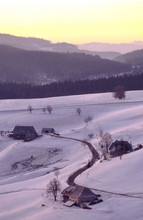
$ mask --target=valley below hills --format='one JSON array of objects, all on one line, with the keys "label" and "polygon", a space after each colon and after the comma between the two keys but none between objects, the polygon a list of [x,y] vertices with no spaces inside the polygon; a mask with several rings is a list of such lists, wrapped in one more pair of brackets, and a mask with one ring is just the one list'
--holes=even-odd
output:
[{"label": "valley below hills", "polygon": [[31,51],[17,48],[6,45],[0,45],[0,81],[3,82],[24,83],[41,85],[45,84],[49,84],[53,82],[56,82],[68,80],[77,81],[75,80],[89,79],[93,79],[113,76],[122,73],[127,73],[131,71],[131,65],[129,64],[122,63],[105,59],[102,59],[98,56],[87,55],[83,53],[63,53],[40,51]]}]

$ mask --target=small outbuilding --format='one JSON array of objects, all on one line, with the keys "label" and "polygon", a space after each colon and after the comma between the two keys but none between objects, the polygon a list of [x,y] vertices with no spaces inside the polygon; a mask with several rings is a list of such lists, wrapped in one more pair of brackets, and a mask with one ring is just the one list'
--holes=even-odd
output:
[{"label": "small outbuilding", "polygon": [[75,203],[79,205],[86,202],[90,202],[94,201],[98,199],[96,194],[95,194],[89,189],[85,187],[77,185],[73,186],[70,186],[65,189],[61,192],[64,204],[65,203],[67,203],[67,201],[71,201],[70,205],[74,204]]},{"label": "small outbuilding", "polygon": [[55,132],[54,128],[42,128],[42,133],[45,134],[50,134]]},{"label": "small outbuilding", "polygon": [[133,149],[132,150],[132,145],[130,144],[126,141],[120,140],[121,141],[117,140],[115,142],[114,141],[110,147],[109,146],[109,151],[111,156],[119,156],[123,154],[125,154],[132,151]]},{"label": "small outbuilding", "polygon": [[29,141],[34,140],[37,136],[38,138],[38,135],[34,127],[32,126],[16,126],[12,132],[12,137],[16,139],[21,139],[25,141]]}]

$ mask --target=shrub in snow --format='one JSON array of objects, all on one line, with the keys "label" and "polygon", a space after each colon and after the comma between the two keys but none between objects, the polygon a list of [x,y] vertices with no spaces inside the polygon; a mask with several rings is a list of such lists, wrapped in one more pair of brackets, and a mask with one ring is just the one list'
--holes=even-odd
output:
[{"label": "shrub in snow", "polygon": [[113,93],[114,98],[123,99],[125,99],[125,90],[124,86],[120,85],[119,85],[115,87]]},{"label": "shrub in snow", "polygon": [[32,111],[33,110],[31,105],[28,106],[28,111],[29,111],[31,115]]},{"label": "shrub in snow", "polygon": [[44,106],[42,109],[43,114],[44,113],[46,113],[46,108]]},{"label": "shrub in snow", "polygon": [[93,133],[89,133],[91,134],[88,134],[89,139],[93,138]]},{"label": "shrub in snow", "polygon": [[53,109],[52,108],[49,104],[47,107],[47,112],[48,110],[49,114],[51,114]]},{"label": "shrub in snow", "polygon": [[93,117],[91,116],[87,116],[84,120],[84,121],[86,124],[86,125],[93,120]]},{"label": "shrub in snow", "polygon": [[76,111],[78,115],[81,115],[81,109],[79,108],[77,108]]}]

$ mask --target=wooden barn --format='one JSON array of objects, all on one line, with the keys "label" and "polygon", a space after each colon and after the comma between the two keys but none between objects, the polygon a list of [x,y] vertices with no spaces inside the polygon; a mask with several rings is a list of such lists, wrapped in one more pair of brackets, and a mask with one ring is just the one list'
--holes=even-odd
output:
[{"label": "wooden barn", "polygon": [[16,126],[12,132],[12,136],[16,139],[21,139],[25,141],[29,141],[34,140],[37,136],[38,138],[38,135],[36,131],[33,126]]},{"label": "wooden barn", "polygon": [[54,128],[42,128],[42,133],[45,134],[50,134],[55,132]]},{"label": "wooden barn", "polygon": [[75,203],[79,205],[86,202],[92,202],[98,199],[96,194],[95,194],[89,189],[85,187],[77,185],[73,186],[70,186],[63,190],[61,194],[62,194],[63,202],[68,203],[66,204],[71,204],[71,205]]},{"label": "wooden barn", "polygon": [[119,140],[121,141],[116,140],[116,141],[112,143],[112,144],[109,148],[110,155],[113,156],[119,156],[123,154],[125,154],[132,151],[132,148],[131,143],[130,145],[127,141]]}]

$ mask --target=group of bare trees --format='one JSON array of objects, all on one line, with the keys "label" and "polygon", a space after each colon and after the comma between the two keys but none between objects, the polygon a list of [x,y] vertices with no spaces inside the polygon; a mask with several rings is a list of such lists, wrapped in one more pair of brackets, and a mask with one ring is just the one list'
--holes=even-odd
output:
[{"label": "group of bare trees", "polygon": [[[49,104],[47,107],[43,107],[42,110],[43,113],[46,113],[47,110],[49,114],[51,114],[53,110],[53,109]],[[31,105],[29,105],[27,110],[28,110],[30,114],[32,113],[33,109]]]},{"label": "group of bare trees", "polygon": [[[121,85],[119,85],[115,87],[113,93],[113,97],[119,99],[125,99],[126,95],[125,94],[126,90],[125,92],[125,87]],[[49,114],[51,114],[53,110],[53,109],[49,104],[47,107],[43,107],[42,109],[43,113],[46,113],[47,110]],[[85,121],[86,125],[87,124],[91,121],[92,121],[92,117],[91,116],[87,116],[84,121]],[[76,109],[76,113],[79,115],[81,115],[81,108],[79,107],[77,108]],[[28,106],[28,112],[29,110],[30,114],[32,113],[33,109],[31,105]]]},{"label": "group of bare trees", "polygon": [[[91,121],[92,123],[93,117],[90,115],[88,115],[88,116],[84,118],[84,122],[86,123],[87,126]],[[76,112],[80,117],[81,113],[81,108],[77,108],[76,111]]]}]

